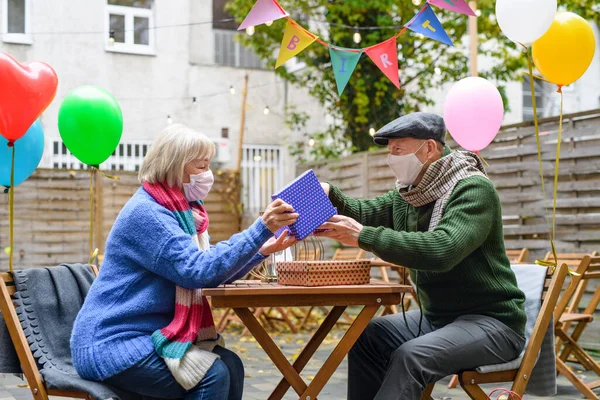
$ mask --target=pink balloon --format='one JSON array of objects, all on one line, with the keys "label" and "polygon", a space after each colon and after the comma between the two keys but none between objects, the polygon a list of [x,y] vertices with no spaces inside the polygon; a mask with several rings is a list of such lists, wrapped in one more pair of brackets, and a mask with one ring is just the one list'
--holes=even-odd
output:
[{"label": "pink balloon", "polygon": [[480,151],[489,145],[497,135],[502,124],[504,113],[504,108],[502,98],[498,90],[491,82],[479,77],[470,77],[461,80],[454,84],[446,97],[444,108],[444,119],[449,132],[459,145],[470,151]]}]

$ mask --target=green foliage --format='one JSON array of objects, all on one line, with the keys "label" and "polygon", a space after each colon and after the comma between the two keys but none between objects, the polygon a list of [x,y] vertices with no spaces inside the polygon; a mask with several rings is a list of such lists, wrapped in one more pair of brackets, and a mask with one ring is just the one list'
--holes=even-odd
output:
[{"label": "green foliage", "polygon": [[[310,137],[316,141],[310,152],[312,158],[320,159],[335,157],[351,152],[368,150],[374,146],[368,129],[378,128],[401,115],[434,104],[428,94],[428,90],[469,76],[469,63],[466,46],[468,37],[466,16],[435,8],[436,13],[456,47],[454,48],[407,31],[398,38],[401,89],[397,90],[377,67],[364,54],[340,99],[337,93],[328,48],[315,43],[298,55],[298,61],[306,63],[307,68],[295,74],[289,74],[284,67],[277,69],[278,74],[292,83],[306,88],[336,122],[319,132],[305,132],[307,115],[297,110],[289,110],[287,121],[291,129],[305,133],[305,140],[295,145],[292,153],[301,157]],[[422,5],[415,5],[409,0],[280,0],[281,4],[297,22],[329,43],[348,48],[364,48],[388,39],[416,14]],[[478,5],[482,15],[478,18],[479,54],[491,61],[490,67],[479,71],[480,76],[499,83],[499,88],[508,109],[504,83],[521,79],[521,72],[527,64],[525,54],[503,35],[494,17],[495,0],[478,0]],[[277,53],[284,33],[286,20],[282,19],[274,22],[271,27],[257,26],[254,36],[240,35],[242,43],[252,48],[267,64],[267,68],[274,68]],[[561,6],[586,18],[600,22],[599,14],[593,10],[594,0],[561,0]],[[256,0],[229,0],[226,8],[240,23],[252,7]],[[379,30],[361,30],[362,42],[358,45],[352,41],[353,31],[336,25],[393,27]]]}]

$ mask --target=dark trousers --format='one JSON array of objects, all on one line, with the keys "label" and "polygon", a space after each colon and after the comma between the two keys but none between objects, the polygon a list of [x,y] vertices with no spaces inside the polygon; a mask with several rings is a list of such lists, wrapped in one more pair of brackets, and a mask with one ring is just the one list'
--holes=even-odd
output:
[{"label": "dark trousers", "polygon": [[524,338],[496,319],[479,315],[466,315],[443,327],[435,328],[424,316],[421,335],[417,337],[420,314],[418,310],[407,312],[408,328],[401,313],[377,318],[370,322],[367,328],[350,351],[349,356],[348,400],[420,400],[423,392],[427,385],[438,381],[449,375],[481,366],[508,362],[518,357],[524,348],[525,342]]}]

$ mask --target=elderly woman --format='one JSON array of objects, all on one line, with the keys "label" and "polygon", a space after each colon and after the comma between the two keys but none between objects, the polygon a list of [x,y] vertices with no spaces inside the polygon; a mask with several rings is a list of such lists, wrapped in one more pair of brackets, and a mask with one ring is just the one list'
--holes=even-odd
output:
[{"label": "elderly woman", "polygon": [[209,304],[201,293],[201,289],[240,279],[269,255],[291,246],[295,240],[282,234],[277,240],[272,235],[280,228],[294,222],[298,216],[290,206],[280,201],[273,202],[256,222],[246,230],[215,246],[210,246],[207,231],[209,220],[202,202],[209,192],[214,180],[209,165],[215,151],[214,144],[204,135],[181,125],[171,125],[161,133],[146,156],[139,174],[142,185],[120,212],[107,240],[105,257],[98,277],[92,285],[75,323],[71,339],[71,349],[75,368],[83,378],[105,382],[118,388],[153,397],[221,400],[242,398],[244,373],[242,363],[238,356],[225,348],[216,332]]}]

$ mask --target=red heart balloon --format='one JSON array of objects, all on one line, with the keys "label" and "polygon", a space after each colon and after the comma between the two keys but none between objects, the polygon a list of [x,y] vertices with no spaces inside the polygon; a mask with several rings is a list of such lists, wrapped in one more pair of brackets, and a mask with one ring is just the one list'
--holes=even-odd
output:
[{"label": "red heart balloon", "polygon": [[29,128],[51,103],[56,94],[58,82],[56,72],[47,64],[40,62],[34,62],[21,64],[9,55],[5,53],[0,53],[0,134],[10,142],[14,142],[23,136]]}]

